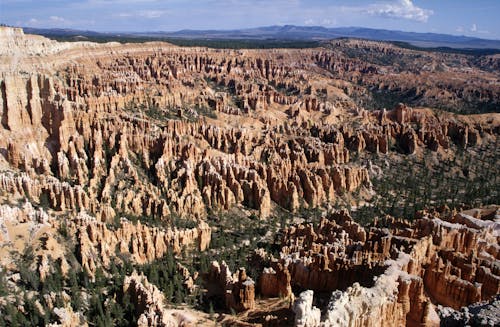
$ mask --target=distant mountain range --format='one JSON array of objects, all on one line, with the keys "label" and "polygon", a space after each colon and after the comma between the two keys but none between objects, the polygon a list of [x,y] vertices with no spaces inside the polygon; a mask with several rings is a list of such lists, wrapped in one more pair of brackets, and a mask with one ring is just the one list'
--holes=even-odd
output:
[{"label": "distant mountain range", "polygon": [[345,37],[366,39],[373,40],[406,42],[419,47],[444,47],[466,49],[500,49],[500,40],[490,40],[471,37],[432,33],[420,33],[356,27],[348,27],[330,28],[315,26],[302,26],[286,25],[284,26],[273,26],[243,29],[227,30],[182,30],[174,32],[140,32],[106,33],[66,29],[46,29],[24,28],[26,33],[38,34],[51,37],[145,37],[162,39],[163,38],[199,39],[242,40],[287,40],[318,41]]}]

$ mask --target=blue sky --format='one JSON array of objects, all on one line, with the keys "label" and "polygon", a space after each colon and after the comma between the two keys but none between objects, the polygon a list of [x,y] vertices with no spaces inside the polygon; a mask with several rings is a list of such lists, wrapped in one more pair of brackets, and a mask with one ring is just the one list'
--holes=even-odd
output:
[{"label": "blue sky", "polygon": [[500,39],[500,0],[361,0],[357,1],[339,0],[199,0],[195,1],[175,0],[0,0],[0,22],[11,25],[36,27],[85,29],[99,31],[173,31],[183,29],[226,29],[288,24],[301,25],[317,25],[329,27],[354,26],[421,32],[432,32],[473,36],[492,39]]}]

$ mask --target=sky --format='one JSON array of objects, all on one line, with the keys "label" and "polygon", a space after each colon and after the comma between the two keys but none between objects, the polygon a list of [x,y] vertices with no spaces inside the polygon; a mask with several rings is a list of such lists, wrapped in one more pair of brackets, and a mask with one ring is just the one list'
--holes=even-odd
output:
[{"label": "sky", "polygon": [[45,28],[68,28],[106,32],[133,31],[175,31],[185,29],[230,29],[277,25],[291,25],[337,27],[355,26],[417,32],[429,32],[471,36],[489,39],[500,39],[500,0],[321,0],[81,0],[0,0],[0,23],[17,26]]}]

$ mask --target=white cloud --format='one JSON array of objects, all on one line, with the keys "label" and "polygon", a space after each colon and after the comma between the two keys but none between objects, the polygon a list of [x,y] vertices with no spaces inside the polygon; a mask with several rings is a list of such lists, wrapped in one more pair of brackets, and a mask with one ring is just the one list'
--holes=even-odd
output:
[{"label": "white cloud", "polygon": [[163,10],[143,10],[133,13],[129,12],[125,12],[114,14],[113,13],[113,17],[126,18],[134,17],[138,17],[150,19],[153,19],[161,17],[169,13],[169,11]]},{"label": "white cloud", "polygon": [[412,20],[420,22],[427,22],[428,18],[433,14],[433,11],[431,10],[421,8],[413,4],[412,0],[399,0],[394,2],[380,3],[372,4],[360,10],[363,12],[370,15],[383,17],[387,18],[402,19]]},{"label": "white cloud", "polygon": [[115,14],[112,16],[123,18],[131,17],[134,16],[130,13],[117,13],[119,14]]},{"label": "white cloud", "polygon": [[429,16],[433,14],[433,11],[425,9],[415,6],[411,0],[400,0],[395,3],[379,4],[372,5],[367,9],[367,13],[372,15],[390,18],[400,18],[417,21],[424,22],[428,20]]},{"label": "white cloud", "polygon": [[42,27],[46,28],[59,27],[68,27],[81,25],[84,26],[91,26],[95,25],[95,21],[91,20],[72,20],[64,18],[60,16],[53,15],[46,17],[39,17],[37,18],[33,17],[26,21],[21,21],[16,25],[35,27]]},{"label": "white cloud", "polygon": [[314,23],[316,22],[312,19],[308,19],[304,21],[304,25],[309,26],[316,24]]},{"label": "white cloud", "polygon": [[25,21],[20,21],[16,22],[16,25],[20,26],[24,26],[35,27],[40,26],[42,22],[39,19],[35,18],[30,18],[29,20]]},{"label": "white cloud", "polygon": [[473,23],[470,28],[469,31],[470,33],[475,34],[489,34],[491,33],[487,30],[483,30],[479,29],[478,25],[475,23]]},{"label": "white cloud", "polygon": [[456,28],[456,32],[463,33],[465,30],[463,26],[459,26]]},{"label": "white cloud", "polygon": [[163,10],[144,10],[140,12],[139,11],[139,16],[151,19],[160,17],[167,13],[167,11]]},{"label": "white cloud", "polygon": [[55,23],[61,23],[67,21],[63,18],[58,16],[51,16],[49,17],[50,21],[51,21]]},{"label": "white cloud", "polygon": [[336,25],[335,24],[335,20],[324,18],[326,19],[324,19],[321,21],[321,25],[326,26]]}]

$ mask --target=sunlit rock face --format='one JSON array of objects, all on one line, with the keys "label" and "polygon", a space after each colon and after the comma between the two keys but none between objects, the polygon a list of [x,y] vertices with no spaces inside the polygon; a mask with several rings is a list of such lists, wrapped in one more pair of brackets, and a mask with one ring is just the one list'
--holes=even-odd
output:
[{"label": "sunlit rock face", "polygon": [[[57,267],[65,277],[72,272],[64,251],[68,244],[58,233],[63,229],[75,246],[72,255],[91,277],[124,258],[135,264],[148,264],[171,253],[209,250],[213,231],[206,216],[237,208],[259,221],[270,220],[277,209],[289,216],[306,209],[330,209],[339,197],[355,198],[372,194],[373,168],[355,159],[361,154],[421,156],[425,151],[448,157],[452,151],[495,141],[500,130],[499,114],[463,116],[402,103],[367,111],[360,101],[369,101],[369,90],[413,90],[423,102],[463,107],[466,101],[499,102],[498,76],[473,65],[466,72],[460,67],[441,64],[457,58],[436,54],[419,57],[414,52],[375,42],[339,41],[317,49],[227,50],[176,47],[166,43],[123,44],[65,43],[23,33],[20,29],[0,27],[0,197],[0,241],[3,267],[18,269],[8,250],[21,250],[36,242],[34,271],[45,281]],[[277,238],[280,255],[276,259],[260,252],[257,267],[263,272],[254,281],[243,268],[232,274],[223,260],[213,262],[206,274],[207,294],[220,298],[224,309],[244,314],[259,309],[260,297],[286,299],[290,304],[284,311],[300,326],[360,326],[376,324],[386,326],[432,326],[455,321],[471,323],[479,313],[465,314],[460,308],[480,302],[486,317],[494,317],[495,296],[500,293],[498,207],[448,214],[422,212],[412,223],[387,217],[362,228],[346,211],[330,211],[316,224],[301,223],[285,225]],[[138,325],[197,325],[187,315],[169,311],[160,290],[139,273],[128,274],[122,292],[130,295],[139,317]],[[371,60],[383,53],[417,58],[404,75]],[[70,307],[53,305],[57,300],[51,295],[47,299],[61,323],[84,325],[84,319]],[[180,265],[186,280],[195,289],[189,270]],[[349,55],[353,51],[366,61]]]},{"label": "sunlit rock face", "polygon": [[[351,220],[347,212],[339,212],[323,218],[316,228],[311,225],[299,225],[288,228],[283,232],[281,259],[273,259],[266,263],[272,266],[281,265],[291,273],[290,285],[295,289],[309,289],[308,293],[304,292],[295,300],[296,324],[300,326],[343,326],[379,324],[391,326],[414,325],[439,326],[441,320],[450,322],[454,319],[473,319],[453,311],[478,302],[489,301],[495,298],[500,291],[500,278],[497,267],[499,263],[498,228],[499,209],[495,206],[486,209],[456,213],[440,214],[436,212],[422,212],[420,218],[411,223],[390,219],[375,222],[369,229],[365,230]],[[316,317],[312,290],[319,292],[330,291],[331,296],[323,310],[320,322]],[[494,303],[486,306],[486,311],[498,312]],[[264,284],[269,277],[264,273]]]}]

